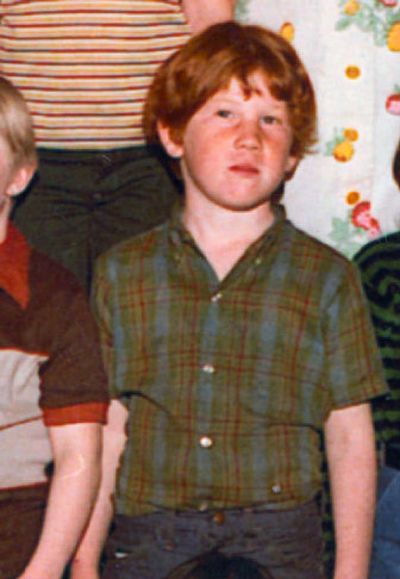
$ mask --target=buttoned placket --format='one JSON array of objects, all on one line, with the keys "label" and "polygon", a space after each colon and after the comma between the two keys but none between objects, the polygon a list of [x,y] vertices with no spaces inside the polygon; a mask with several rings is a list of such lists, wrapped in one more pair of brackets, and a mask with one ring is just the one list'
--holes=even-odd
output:
[{"label": "buttoned placket", "polygon": [[[204,298],[207,310],[205,327],[209,326],[209,331],[205,331],[205,341],[207,353],[201,353],[199,372],[199,391],[202,397],[201,410],[201,416],[210,416],[210,408],[218,380],[218,362],[212,349],[212,341],[217,335],[218,320],[224,299],[224,294],[237,279],[253,278],[265,261],[257,246],[251,247],[233,268],[222,282],[219,282],[213,269],[195,245],[189,234],[186,233],[187,237],[183,240],[175,237],[174,261],[178,267],[185,267],[185,277],[191,272],[197,271],[197,275],[201,275],[202,279],[200,283],[203,291],[207,291],[204,282],[206,276],[208,284],[208,299]],[[203,425],[199,423],[194,442],[200,454],[200,463],[211,465],[213,452],[218,456],[218,442],[216,434],[210,431],[210,424],[205,421]],[[200,512],[209,511],[212,497],[200,499],[197,507]],[[274,481],[270,489],[271,495],[278,495],[284,491],[279,481]],[[206,477],[210,476],[211,468],[199,468],[200,480],[202,475]],[[189,269],[187,260],[194,259],[199,267],[197,269],[192,265]],[[201,482],[206,485],[208,481],[203,479]]]}]

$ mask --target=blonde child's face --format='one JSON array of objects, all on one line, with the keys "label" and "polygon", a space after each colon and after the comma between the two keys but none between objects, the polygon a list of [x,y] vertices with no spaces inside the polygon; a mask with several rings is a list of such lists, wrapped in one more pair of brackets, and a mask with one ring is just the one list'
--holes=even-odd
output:
[{"label": "blonde child's face", "polygon": [[11,152],[7,144],[4,139],[0,135],[0,201],[1,207],[9,197],[11,192],[13,179],[15,171],[13,165]]},{"label": "blonde child's face", "polygon": [[14,157],[5,139],[0,134],[0,216],[3,221],[7,221],[12,202],[12,198],[22,192],[28,184],[35,170],[35,165],[25,164],[16,166]]},{"label": "blonde child's face", "polygon": [[174,157],[180,157],[187,198],[193,196],[198,196],[213,206],[232,211],[248,211],[269,203],[271,195],[281,183],[287,173],[293,170],[298,160],[290,154],[293,137],[286,103],[279,101],[271,94],[262,74],[256,71],[249,79],[251,93],[246,95],[238,80],[233,78],[228,87],[216,93],[192,116],[185,129],[181,145],[171,141],[168,129],[160,129],[160,136],[169,154]]}]

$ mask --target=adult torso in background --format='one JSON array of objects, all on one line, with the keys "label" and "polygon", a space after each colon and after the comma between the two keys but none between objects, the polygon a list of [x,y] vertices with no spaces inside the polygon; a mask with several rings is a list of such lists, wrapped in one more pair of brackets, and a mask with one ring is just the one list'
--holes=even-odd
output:
[{"label": "adult torso in background", "polygon": [[139,145],[144,142],[141,126],[141,115],[144,98],[154,72],[162,61],[189,37],[189,29],[178,0],[114,0],[110,1],[92,0],[71,0],[31,1],[1,0],[0,5],[1,30],[0,43],[0,72],[20,88],[28,102],[33,115],[36,135],[40,147],[62,149],[111,149]]}]

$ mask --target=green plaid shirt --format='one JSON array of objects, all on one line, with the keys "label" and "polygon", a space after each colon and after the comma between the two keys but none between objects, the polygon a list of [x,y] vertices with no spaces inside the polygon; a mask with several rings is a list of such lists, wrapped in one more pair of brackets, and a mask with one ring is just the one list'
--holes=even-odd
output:
[{"label": "green plaid shirt", "polygon": [[379,356],[356,270],[344,257],[301,232],[279,214],[271,228],[251,246],[222,283],[175,215],[170,222],[117,246],[99,260],[95,289],[95,303],[113,395],[129,408],[128,441],[120,471],[117,498],[117,513],[135,515],[162,509],[217,509],[259,505],[278,509],[297,505],[315,496],[321,486],[320,433],[330,410],[365,401],[386,391]]}]

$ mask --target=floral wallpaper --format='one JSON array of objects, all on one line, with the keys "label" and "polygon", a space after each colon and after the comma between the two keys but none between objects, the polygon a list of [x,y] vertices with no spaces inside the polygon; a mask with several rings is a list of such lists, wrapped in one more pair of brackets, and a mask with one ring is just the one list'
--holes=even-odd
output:
[{"label": "floral wallpaper", "polygon": [[237,0],[237,18],[245,22],[263,24],[278,32],[294,45],[308,68],[316,90],[319,113],[319,142],[314,154],[302,161],[295,175],[286,187],[285,202],[288,214],[295,224],[350,257],[365,243],[385,233],[400,229],[400,194],[392,178],[391,169],[392,158],[400,133],[400,0]]}]

